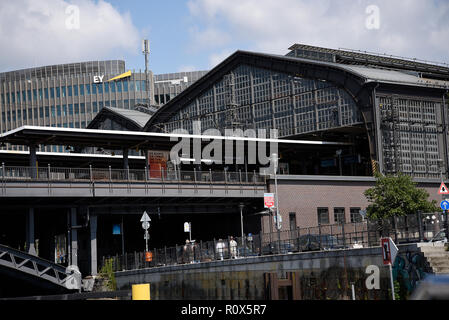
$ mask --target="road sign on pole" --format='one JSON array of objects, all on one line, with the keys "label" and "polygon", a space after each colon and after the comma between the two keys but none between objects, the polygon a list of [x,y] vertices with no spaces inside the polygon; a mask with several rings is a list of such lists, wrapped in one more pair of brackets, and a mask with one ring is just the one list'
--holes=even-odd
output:
[{"label": "road sign on pole", "polygon": [[443,181],[440,186],[439,191],[438,193],[442,195],[445,194],[449,194],[449,190],[448,189],[444,183]]},{"label": "road sign on pole", "polygon": [[151,219],[147,213],[145,210],[140,220],[140,222],[150,222],[151,220]]},{"label": "road sign on pole", "polygon": [[443,200],[440,204],[441,209],[444,210],[444,211],[449,210],[449,201],[445,200]]},{"label": "road sign on pole", "polygon": [[274,193],[264,193],[264,207],[267,208],[273,208],[275,205],[275,200]]},{"label": "road sign on pole", "polygon": [[148,252],[148,245],[149,235],[148,230],[150,226],[150,223],[151,219],[145,210],[140,220],[141,223],[142,221],[142,227],[145,231],[144,240],[145,238],[146,244],[146,252]]},{"label": "road sign on pole", "polygon": [[394,262],[398,252],[398,248],[390,237],[386,237],[388,238],[381,238],[381,246],[382,250],[383,264],[389,266],[390,276],[392,295],[392,300],[395,300],[394,284],[393,279],[392,266]]}]

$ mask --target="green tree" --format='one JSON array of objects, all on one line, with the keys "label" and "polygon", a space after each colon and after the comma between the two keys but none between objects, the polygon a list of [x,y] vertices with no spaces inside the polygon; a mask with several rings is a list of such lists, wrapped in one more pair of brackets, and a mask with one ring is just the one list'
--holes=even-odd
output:
[{"label": "green tree", "polygon": [[415,214],[419,211],[426,212],[434,212],[438,211],[435,200],[428,201],[429,194],[423,189],[417,187],[417,183],[414,182],[410,176],[400,173],[396,176],[390,175],[385,176],[376,172],[376,186],[365,191],[364,194],[370,204],[367,208],[367,218],[380,221],[395,216],[403,216],[411,214]]}]

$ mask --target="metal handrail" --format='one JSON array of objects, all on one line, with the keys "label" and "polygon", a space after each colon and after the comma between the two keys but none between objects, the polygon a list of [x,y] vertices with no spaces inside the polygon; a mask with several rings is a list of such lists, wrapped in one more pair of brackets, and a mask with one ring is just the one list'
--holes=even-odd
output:
[{"label": "metal handrail", "polygon": [[[3,181],[38,181],[53,182],[64,181],[79,182],[83,181],[92,182],[141,182],[145,183],[158,182],[170,183],[217,184],[240,185],[266,184],[263,176],[253,173],[243,173],[248,178],[241,180],[241,176],[238,172],[218,171],[179,171],[176,175],[172,172],[166,170],[130,169],[92,168],[63,168],[49,166],[44,168],[39,167],[3,166],[0,169],[0,178]],[[201,176],[201,180],[196,178]]]}]

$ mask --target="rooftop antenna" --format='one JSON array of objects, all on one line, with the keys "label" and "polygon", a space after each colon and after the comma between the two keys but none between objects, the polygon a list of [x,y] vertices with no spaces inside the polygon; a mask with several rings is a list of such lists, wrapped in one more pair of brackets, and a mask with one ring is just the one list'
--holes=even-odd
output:
[{"label": "rooftop antenna", "polygon": [[[150,51],[150,47],[149,40],[145,39],[143,40],[142,41],[142,53],[144,54],[145,58],[145,87],[148,97],[147,98],[149,102],[149,94],[148,96],[149,89],[149,84],[148,69],[149,55]],[[150,103],[150,101],[148,104],[149,107]]]}]

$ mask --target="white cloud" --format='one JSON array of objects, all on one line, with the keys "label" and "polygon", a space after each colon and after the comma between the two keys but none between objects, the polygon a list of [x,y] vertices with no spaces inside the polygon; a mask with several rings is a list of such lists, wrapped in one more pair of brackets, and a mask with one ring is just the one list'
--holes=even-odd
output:
[{"label": "white cloud", "polygon": [[[52,0],[15,0],[15,1],[0,1],[0,42],[2,46],[0,53],[0,70],[5,71],[23,68],[62,63],[79,62],[87,60],[114,59],[123,59],[125,53],[140,50],[140,38],[139,33],[132,22],[129,14],[122,14],[107,2],[101,1],[80,0],[76,1]],[[75,15],[77,10],[66,10],[70,6],[79,9],[79,20]]]},{"label": "white cloud", "polygon": [[221,52],[211,54],[209,58],[209,67],[212,68],[219,64],[220,63],[232,54],[234,51],[226,49],[227,50],[219,51]]},{"label": "white cloud", "polygon": [[191,65],[184,65],[178,68],[178,72],[190,72],[195,71],[198,69],[195,66]]},{"label": "white cloud", "polygon": [[[233,40],[227,46],[245,46],[245,49],[282,54],[288,52],[288,48],[293,42],[335,48],[348,48],[448,62],[447,52],[449,52],[449,1],[439,0],[430,1],[414,0],[393,1],[387,0],[323,0],[317,1],[297,0],[189,0],[190,13],[197,22],[198,33],[206,34],[211,30],[231,35]],[[367,20],[371,17],[365,10],[372,5],[379,7],[380,28],[372,29],[367,27]],[[210,50],[223,51],[223,46],[217,46],[211,41]]]}]

